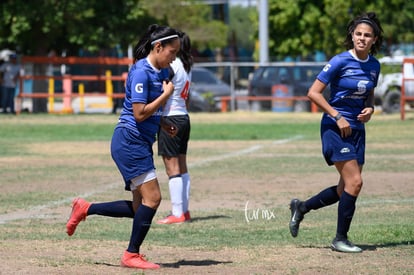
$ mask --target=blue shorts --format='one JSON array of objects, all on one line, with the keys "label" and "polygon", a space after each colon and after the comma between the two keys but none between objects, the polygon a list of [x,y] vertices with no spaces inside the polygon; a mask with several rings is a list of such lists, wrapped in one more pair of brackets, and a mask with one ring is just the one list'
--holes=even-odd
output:
[{"label": "blue shorts", "polygon": [[154,163],[152,146],[142,138],[138,131],[119,125],[115,127],[111,143],[111,155],[117,166],[125,182],[125,190],[130,190],[131,179],[139,176],[155,168]]},{"label": "blue shorts", "polygon": [[357,160],[359,165],[363,165],[365,160],[365,130],[358,130],[352,129],[352,135],[346,138],[341,138],[339,128],[335,125],[327,125],[321,124],[321,131],[322,149],[323,155],[328,165],[332,165],[336,162],[351,160]]}]

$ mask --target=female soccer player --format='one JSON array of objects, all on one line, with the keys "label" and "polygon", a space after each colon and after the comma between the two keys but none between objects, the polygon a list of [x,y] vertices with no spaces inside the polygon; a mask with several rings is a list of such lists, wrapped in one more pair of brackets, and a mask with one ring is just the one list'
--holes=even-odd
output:
[{"label": "female soccer player", "polygon": [[174,85],[174,92],[167,102],[163,114],[162,123],[168,127],[172,125],[177,128],[177,133],[173,138],[164,130],[159,130],[158,141],[158,155],[162,156],[163,160],[169,180],[169,188],[172,207],[171,215],[156,222],[159,224],[165,224],[182,223],[191,219],[189,210],[190,178],[188,171],[186,157],[190,132],[190,120],[187,109],[191,80],[191,70],[193,63],[191,52],[191,42],[189,36],[184,33],[180,33],[181,47],[178,57],[171,65],[173,74],[172,81]]},{"label": "female soccer player", "polygon": [[[365,130],[364,123],[369,121],[374,111],[374,92],[380,72],[380,64],[374,56],[380,48],[383,38],[381,25],[375,13],[370,12],[358,16],[348,24],[347,35],[344,43],[347,50],[333,57],[320,73],[308,92],[308,97],[324,111],[321,122],[321,135],[323,155],[328,165],[334,165],[339,174],[339,181],[337,185],[327,188],[304,202],[294,198],[290,203],[291,217],[289,226],[292,237],[297,237],[300,223],[306,213],[335,203],[339,201],[336,236],[331,245],[332,250],[343,252],[362,252],[361,248],[351,243],[348,239],[348,233],[355,210],[357,198],[363,183],[361,174],[364,162],[365,148]],[[330,85],[331,97],[327,102],[321,93],[329,83]]]},{"label": "female soccer player", "polygon": [[[129,244],[121,259],[121,266],[144,269],[156,269],[161,267],[157,264],[148,262],[140,252],[140,247],[145,238],[161,200],[160,190],[154,166],[152,146],[155,141],[156,134],[159,128],[162,111],[162,107],[173,92],[174,88],[173,83],[168,80],[168,67],[175,59],[180,47],[180,40],[176,30],[166,26],[150,25],[147,31],[134,48],[134,63],[129,71],[126,83],[126,93],[123,108],[117,126],[115,127],[111,143],[111,155],[124,179],[126,190],[132,191],[132,201],[117,201],[102,203],[90,203],[80,198],[76,198],[73,202],[71,215],[66,226],[68,236],[73,235],[78,224],[89,215],[100,215],[114,217],[124,217],[133,218],[132,230]],[[176,135],[175,129],[168,129],[170,135]]]}]

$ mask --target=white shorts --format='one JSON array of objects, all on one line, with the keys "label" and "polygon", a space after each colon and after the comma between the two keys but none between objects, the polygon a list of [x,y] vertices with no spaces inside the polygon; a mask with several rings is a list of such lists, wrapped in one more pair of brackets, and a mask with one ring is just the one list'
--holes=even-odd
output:
[{"label": "white shorts", "polygon": [[136,177],[131,180],[131,186],[130,184],[131,191],[136,190],[138,186],[142,185],[142,184],[152,180],[156,178],[156,174],[154,169],[151,170],[141,175]]}]

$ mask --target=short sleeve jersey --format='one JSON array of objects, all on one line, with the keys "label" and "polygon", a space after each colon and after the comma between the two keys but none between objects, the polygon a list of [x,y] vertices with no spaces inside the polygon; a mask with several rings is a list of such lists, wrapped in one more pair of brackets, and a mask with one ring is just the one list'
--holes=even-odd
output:
[{"label": "short sleeve jersey", "polygon": [[134,103],[142,103],[147,104],[153,101],[163,93],[163,89],[162,85],[163,81],[168,78],[168,69],[163,69],[159,70],[155,68],[148,62],[147,58],[139,60],[130,68],[126,82],[125,91],[125,98],[122,111],[119,120],[121,124],[131,129],[137,130],[143,138],[151,144],[155,142],[156,134],[159,128],[160,120],[162,113],[162,106],[157,111],[144,121],[138,122],[135,120],[132,107]]},{"label": "short sleeve jersey", "polygon": [[[330,89],[331,93],[329,103],[333,107],[345,117],[353,129],[364,129],[364,124],[357,120],[357,117],[365,106],[366,101],[370,93],[377,85],[378,78],[380,73],[380,65],[377,59],[370,54],[366,60],[360,60],[353,56],[350,51],[345,51],[333,57],[319,74],[317,78],[326,85],[330,85]],[[322,124],[336,124],[335,119],[324,113],[322,120]]]},{"label": "short sleeve jersey", "polygon": [[3,77],[3,81],[2,85],[5,87],[9,88],[13,88],[16,87],[16,83],[15,78],[18,74],[19,76],[20,69],[19,65],[7,62],[0,65],[0,72],[2,72],[4,73]]},{"label": "short sleeve jersey", "polygon": [[171,63],[171,67],[174,73],[172,80],[174,87],[174,91],[168,100],[165,106],[163,114],[164,116],[181,115],[189,114],[186,107],[186,101],[188,97],[190,87],[191,79],[191,74],[187,73],[183,65],[182,61],[178,58],[177,58]]}]

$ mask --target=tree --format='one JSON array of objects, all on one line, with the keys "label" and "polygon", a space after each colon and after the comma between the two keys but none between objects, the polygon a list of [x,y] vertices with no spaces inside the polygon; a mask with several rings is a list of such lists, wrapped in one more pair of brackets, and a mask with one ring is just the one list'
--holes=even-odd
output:
[{"label": "tree", "polygon": [[257,13],[257,8],[253,7],[234,6],[230,8],[230,20],[229,25],[230,31],[230,35],[229,39],[231,43],[236,43],[237,47],[242,48],[250,52],[254,50],[255,44],[255,39],[254,35],[256,31],[255,26],[253,19]]},{"label": "tree", "polygon": [[191,38],[192,42],[198,45],[213,48],[221,48],[227,45],[227,37],[228,29],[227,25],[223,22],[212,18],[211,6],[207,5],[200,1],[191,0],[183,1],[148,0],[141,0],[142,6],[150,15],[159,20],[163,20],[171,26],[187,33]]},{"label": "tree", "polygon": [[56,0],[28,1],[20,0],[7,0],[1,6],[1,12],[4,19],[2,28],[0,32],[0,46],[16,46],[25,54],[37,55],[46,54],[48,50],[53,48],[59,51],[65,50],[71,55],[76,55],[81,48],[94,52],[104,47],[109,48],[119,44],[125,47],[139,35],[151,19],[145,11],[139,8],[135,0],[112,1],[108,0],[104,1],[94,0],[87,1],[79,0],[62,1]]},{"label": "tree", "polygon": [[[339,0],[293,0],[289,1],[275,0],[269,0],[269,54],[273,59],[280,60],[287,56],[305,58],[315,53],[315,51],[323,51],[328,58],[341,51],[344,50],[342,42],[346,35],[346,26],[351,19],[363,11],[373,11],[377,13],[380,18],[384,32],[385,40],[388,45],[399,43],[413,43],[414,37],[414,1],[396,0],[391,1],[385,0],[361,0],[357,1]],[[257,24],[258,20],[253,21]],[[257,31],[255,36],[258,37]]]}]

